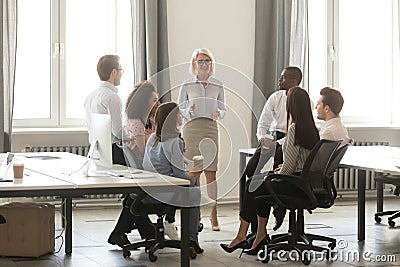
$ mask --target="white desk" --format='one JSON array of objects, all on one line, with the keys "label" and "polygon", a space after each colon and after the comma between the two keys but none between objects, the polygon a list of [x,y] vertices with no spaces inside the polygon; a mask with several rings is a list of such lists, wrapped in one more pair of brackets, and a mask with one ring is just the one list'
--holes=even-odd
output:
[{"label": "white desk", "polygon": [[[385,173],[399,175],[400,173],[400,147],[380,146],[351,146],[346,153],[341,161],[340,167],[345,168],[353,168],[358,170],[358,176],[357,180],[358,188],[358,241],[365,241],[365,198],[366,176],[366,171],[374,171],[380,173]],[[240,166],[239,164],[240,177],[242,177],[246,164],[246,157],[254,155],[255,148],[251,148],[249,149],[239,149],[240,157]],[[377,212],[382,211],[383,207],[383,186],[378,184],[377,191]],[[240,179],[240,202],[242,202],[245,187],[246,179]]]},{"label": "white desk", "polygon": [[[18,158],[24,161],[26,170],[26,174],[23,179],[12,182],[0,182],[0,197],[20,197],[43,196],[59,196],[65,199],[65,211],[66,223],[65,236],[66,240],[65,247],[65,254],[72,254],[72,199],[83,195],[102,194],[110,194],[129,193],[146,189],[161,187],[165,188],[178,185],[189,186],[189,180],[182,179],[146,172],[139,174],[135,174],[135,179],[131,179],[120,177],[103,176],[89,177],[84,176],[81,171],[68,176],[64,173],[70,173],[82,166],[86,159],[85,157],[63,152],[56,153],[39,153],[17,154]],[[189,243],[189,209],[185,207],[181,207],[181,266],[190,266]],[[48,159],[46,160],[27,158],[22,157],[25,155],[44,155],[59,156],[61,159]],[[121,166],[115,168],[126,168]]]},{"label": "white desk", "polygon": [[[341,161],[340,166],[343,167],[353,168],[358,170],[358,177],[357,181],[358,187],[358,241],[365,241],[365,198],[366,176],[366,171],[372,171],[397,175],[400,175],[400,168],[395,166],[400,166],[400,147],[380,146],[351,146],[346,153]],[[381,184],[377,189],[377,211],[382,211],[383,205],[382,198],[383,200],[383,188]]]}]

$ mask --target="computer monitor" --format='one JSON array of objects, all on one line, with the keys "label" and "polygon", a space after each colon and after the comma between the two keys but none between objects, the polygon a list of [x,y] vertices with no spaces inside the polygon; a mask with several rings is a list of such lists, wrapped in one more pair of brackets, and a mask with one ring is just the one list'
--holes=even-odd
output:
[{"label": "computer monitor", "polygon": [[96,167],[96,170],[106,170],[112,168],[112,154],[111,117],[109,114],[103,114],[91,113],[90,133],[89,137],[90,139],[90,147],[88,155],[89,160],[88,169],[90,166],[92,161]]}]

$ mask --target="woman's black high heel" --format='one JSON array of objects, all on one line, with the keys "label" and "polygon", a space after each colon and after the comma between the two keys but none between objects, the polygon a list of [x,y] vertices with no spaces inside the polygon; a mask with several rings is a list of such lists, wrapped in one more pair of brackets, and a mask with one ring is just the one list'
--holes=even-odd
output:
[{"label": "woman's black high heel", "polygon": [[231,253],[237,249],[242,249],[242,252],[240,254],[239,258],[240,258],[244,250],[247,246],[247,242],[245,239],[237,244],[231,247],[230,248],[228,244],[220,244],[221,248],[228,253]]},{"label": "woman's black high heel", "polygon": [[256,247],[252,249],[248,249],[243,252],[247,254],[250,255],[257,255],[257,254],[262,248],[264,246],[270,243],[271,241],[268,235],[265,238],[259,242]]},{"label": "woman's black high heel", "polygon": [[191,240],[190,242],[190,246],[193,247],[193,248],[197,254],[200,254],[204,252],[204,248],[203,250],[196,241]]}]

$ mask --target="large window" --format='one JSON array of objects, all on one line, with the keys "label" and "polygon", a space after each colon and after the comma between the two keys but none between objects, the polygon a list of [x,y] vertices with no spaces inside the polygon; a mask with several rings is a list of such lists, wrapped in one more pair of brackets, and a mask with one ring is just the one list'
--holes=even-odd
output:
[{"label": "large window", "polygon": [[132,88],[133,75],[130,0],[20,0],[18,4],[18,39],[14,119],[16,126],[75,126],[84,125],[84,113],[83,104],[88,93],[97,87],[99,80],[96,69],[98,59],[104,54],[118,54],[121,58],[121,64],[125,71],[119,89],[120,94],[124,97]]},{"label": "large window", "polygon": [[397,78],[395,74],[398,70],[398,26],[397,1],[387,0],[383,1],[377,0],[341,0],[333,1],[309,0],[310,62],[310,94],[314,100],[318,97],[320,89],[325,86],[331,86],[340,90],[344,96],[345,104],[341,115],[346,123],[377,123],[382,124],[399,123],[399,109],[394,107],[394,96],[399,97],[399,90]]}]

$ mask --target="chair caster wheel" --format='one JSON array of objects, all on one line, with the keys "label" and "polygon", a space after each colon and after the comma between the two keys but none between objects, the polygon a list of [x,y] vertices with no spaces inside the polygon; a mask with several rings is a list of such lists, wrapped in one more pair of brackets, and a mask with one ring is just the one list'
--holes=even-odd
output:
[{"label": "chair caster wheel", "polygon": [[305,255],[305,257],[302,261],[303,264],[307,266],[311,263],[311,259],[310,256]]},{"label": "chair caster wheel", "polygon": [[123,249],[123,257],[126,258],[131,256],[131,252],[129,250]]},{"label": "chair caster wheel", "polygon": [[376,216],[375,215],[375,219],[376,223],[380,223],[382,220],[380,217]]},{"label": "chair caster wheel", "polygon": [[388,223],[390,227],[394,227],[395,226],[395,222],[391,220],[389,220]]},{"label": "chair caster wheel", "polygon": [[155,262],[157,260],[157,256],[153,255],[155,254],[149,253],[149,259],[151,262]]}]

